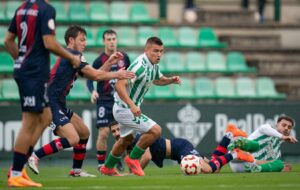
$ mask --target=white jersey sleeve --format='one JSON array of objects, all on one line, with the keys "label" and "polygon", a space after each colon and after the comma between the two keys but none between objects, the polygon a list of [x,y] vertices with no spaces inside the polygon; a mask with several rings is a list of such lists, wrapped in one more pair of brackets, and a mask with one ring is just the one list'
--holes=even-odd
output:
[{"label": "white jersey sleeve", "polygon": [[265,135],[270,136],[276,137],[281,139],[283,135],[284,134],[279,133],[276,129],[272,128],[270,124],[266,124],[262,125],[262,126],[258,128],[259,132]]}]

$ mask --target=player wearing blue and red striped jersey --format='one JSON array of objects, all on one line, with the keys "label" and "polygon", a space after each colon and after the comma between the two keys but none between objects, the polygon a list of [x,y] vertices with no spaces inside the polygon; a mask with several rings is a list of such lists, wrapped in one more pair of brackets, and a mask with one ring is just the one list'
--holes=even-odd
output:
[{"label": "player wearing blue and red striped jersey", "polygon": [[[117,80],[113,79],[114,80],[102,81],[97,82],[97,88],[95,91],[92,80],[87,80],[87,86],[91,94],[91,102],[97,104],[97,114],[96,127],[98,130],[98,135],[96,143],[97,156],[98,166],[98,171],[101,166],[104,165],[107,149],[107,141],[109,133],[109,127],[117,124],[112,112],[112,108],[114,103],[114,99],[113,95],[115,91],[114,86]],[[107,71],[116,71],[122,68],[126,69],[130,66],[130,61],[126,53],[122,52],[124,59],[120,60],[112,65],[103,65],[107,60],[113,53],[117,52],[117,33],[113,30],[110,29],[103,32],[103,42],[105,46],[105,51],[98,56],[92,65],[96,69],[104,69]],[[124,170],[120,161],[117,165],[120,171]]]},{"label": "player wearing blue and red striped jersey", "polygon": [[[73,168],[70,173],[71,176],[80,177],[90,177],[94,176],[81,171],[82,164],[86,153],[86,146],[90,133],[87,127],[79,116],[71,110],[67,108],[66,101],[66,97],[69,93],[78,75],[81,75],[92,80],[108,80],[116,78],[119,79],[126,79],[133,78],[134,74],[128,71],[122,70],[115,72],[107,72],[99,69],[97,70],[86,63],[85,58],[81,56],[86,46],[86,30],[78,26],[70,26],[65,33],[65,39],[67,46],[69,52],[75,55],[80,55],[82,61],[79,68],[74,68],[68,60],[61,58],[58,59],[51,71],[51,75],[49,83],[49,103],[53,116],[53,120],[50,126],[60,138],[54,140],[33,153],[31,157],[28,160],[29,167],[37,174],[39,173],[38,168],[38,159],[57,152],[66,148],[73,147]],[[123,58],[122,54],[118,53],[113,54],[107,61],[107,64],[117,61]]]},{"label": "player wearing blue and red striped jersey", "polygon": [[[147,149],[143,155],[140,160],[141,167],[144,169],[148,164],[152,160],[158,167],[163,168],[163,161],[166,159],[170,159],[176,161],[180,164],[183,157],[187,155],[194,155],[200,157],[202,166],[201,171],[203,173],[211,173],[218,172],[222,167],[235,158],[246,161],[253,161],[253,156],[240,150],[236,150],[230,153],[227,153],[227,148],[234,136],[245,136],[246,134],[238,129],[233,127],[229,126],[224,137],[223,138],[212,155],[212,159],[210,160],[207,159],[200,154],[188,140],[181,138],[165,139],[167,138],[160,137]],[[119,126],[115,126],[111,128],[112,135],[118,140],[120,136],[120,130]],[[131,147],[135,145],[138,141],[141,135],[137,133]],[[129,151],[131,149],[126,149]]]},{"label": "player wearing blue and red striped jersey", "polygon": [[[34,146],[44,130],[51,123],[51,112],[48,106],[47,82],[49,78],[50,62],[50,58],[49,51],[71,61],[72,65],[78,67],[80,63],[80,57],[72,55],[59,45],[55,38],[55,10],[52,6],[48,4],[48,0],[28,0],[22,2],[17,9],[8,29],[5,39],[5,47],[15,60],[14,69],[14,77],[19,89],[20,99],[22,111],[22,126],[15,143],[12,168],[9,173],[8,186],[13,187],[41,187],[41,184],[33,182],[26,174],[24,169],[24,165],[31,154]],[[19,43],[14,43],[17,37]]]}]

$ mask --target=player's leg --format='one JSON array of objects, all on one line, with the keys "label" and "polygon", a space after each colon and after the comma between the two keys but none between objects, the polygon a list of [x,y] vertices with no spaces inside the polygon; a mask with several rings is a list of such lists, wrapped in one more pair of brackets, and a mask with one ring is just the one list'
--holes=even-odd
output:
[{"label": "player's leg", "polygon": [[229,144],[231,145],[228,145],[228,149],[231,150],[235,148],[238,148],[245,151],[250,152],[255,152],[259,150],[260,148],[260,146],[258,142],[253,140],[246,139],[246,138],[241,137],[239,138],[238,138],[234,140]]},{"label": "player's leg", "polygon": [[212,155],[213,158],[219,156],[225,155],[227,152],[228,147],[231,142],[236,138],[242,136],[242,137],[246,137],[247,135],[245,132],[237,128],[234,124],[230,123],[228,123],[225,134],[215,150]]},{"label": "player's leg", "polygon": [[140,165],[139,160],[145,152],[145,150],[159,138],[161,134],[161,127],[152,120],[143,114],[139,117],[139,121],[137,123],[137,127],[138,129],[142,134],[136,145],[133,148],[129,156],[126,156],[124,161],[128,166],[133,173],[139,176],[141,176],[145,175]]},{"label": "player's leg", "polygon": [[[42,185],[38,183],[33,182],[27,175],[23,169],[24,165],[27,161],[28,157],[31,153],[35,144],[39,137],[39,136],[44,129],[40,129],[40,117],[48,103],[46,91],[46,86],[43,82],[32,80],[30,82],[16,79],[17,84],[19,88],[20,98],[21,96],[22,118],[22,126],[16,140],[14,150],[13,163],[12,167],[8,181],[8,186],[12,187],[26,187],[30,186],[35,187],[41,187]],[[34,131],[41,130],[40,134],[36,135]]]},{"label": "player's leg", "polygon": [[123,153],[126,149],[132,142],[133,141],[133,137],[132,134],[130,134],[124,137],[120,137],[118,141],[117,140],[113,146],[111,153],[109,154],[107,159],[104,165],[100,168],[100,172],[105,175],[115,176],[119,176],[119,175],[115,170],[114,168],[116,164],[120,161],[122,157],[121,157]]},{"label": "player's leg", "polygon": [[253,173],[262,172],[281,172],[284,168],[284,163],[280,160],[272,160],[274,161],[269,161],[265,163],[259,165],[257,164],[249,164],[250,167],[246,168],[245,168],[247,172],[255,172]]},{"label": "player's leg", "polygon": [[[28,165],[31,170],[36,174],[40,173],[39,172],[38,167],[38,160],[46,156],[54,154],[64,149],[69,148],[78,144],[79,140],[79,136],[76,131],[74,127],[71,123],[64,124],[66,125],[56,127],[55,134],[56,134],[61,138],[58,138],[45,145],[39,149],[34,152],[33,153],[28,160]],[[52,123],[52,125],[56,125],[53,122]]]},{"label": "player's leg", "polygon": [[98,169],[103,165],[104,165],[106,157],[107,151],[107,142],[109,134],[109,130],[110,130],[108,126],[103,126],[105,127],[99,127],[98,130],[98,135],[96,143],[97,154],[98,168]]},{"label": "player's leg", "polygon": [[83,122],[81,118],[75,113],[74,113],[69,110],[68,112],[71,118],[71,122],[73,125],[80,138],[79,143],[74,146],[73,147],[73,164],[71,172],[70,170],[70,175],[74,177],[96,177],[95,175],[89,174],[88,173],[81,170],[84,158],[85,158],[86,152],[86,148],[87,144],[90,134],[90,132],[88,128]]},{"label": "player's leg", "polygon": [[27,161],[28,157],[28,155],[32,150],[30,143],[29,143],[34,132],[33,130],[35,129],[38,124],[38,113],[27,112],[23,112],[22,117],[22,127],[18,135],[15,143],[13,159],[13,164],[10,173],[8,181],[8,185],[11,187],[24,187],[28,186],[37,187],[41,187],[42,185],[38,183],[36,183],[31,180],[24,178],[27,177],[23,175],[24,166]]},{"label": "player's leg", "polygon": [[222,167],[234,159],[235,159],[246,162],[250,162],[250,163],[254,162],[254,158],[251,154],[238,149],[236,149],[231,152],[232,153],[227,153],[224,155],[212,158],[208,164],[211,168],[211,171],[208,173],[213,173],[220,170]]}]

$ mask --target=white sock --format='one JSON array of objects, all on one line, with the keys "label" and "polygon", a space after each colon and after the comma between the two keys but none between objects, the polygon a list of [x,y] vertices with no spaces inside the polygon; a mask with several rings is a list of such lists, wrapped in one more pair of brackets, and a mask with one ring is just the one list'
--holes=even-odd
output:
[{"label": "white sock", "polygon": [[22,175],[22,171],[19,171],[11,170],[10,176],[15,177],[21,176]]},{"label": "white sock", "polygon": [[74,173],[80,173],[81,172],[81,168],[73,168]]}]

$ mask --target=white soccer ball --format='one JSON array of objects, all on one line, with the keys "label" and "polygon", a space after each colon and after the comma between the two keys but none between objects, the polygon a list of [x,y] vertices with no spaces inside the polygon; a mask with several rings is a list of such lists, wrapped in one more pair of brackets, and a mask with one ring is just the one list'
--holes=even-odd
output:
[{"label": "white soccer ball", "polygon": [[201,172],[202,164],[202,158],[199,157],[194,155],[188,155],[182,158],[180,166],[182,172],[186,175],[196,175],[200,173]]}]

